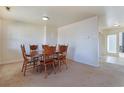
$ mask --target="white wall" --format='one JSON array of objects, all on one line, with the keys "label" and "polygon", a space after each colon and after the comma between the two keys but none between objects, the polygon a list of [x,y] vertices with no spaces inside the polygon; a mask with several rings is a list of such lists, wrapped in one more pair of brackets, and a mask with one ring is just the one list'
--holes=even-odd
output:
[{"label": "white wall", "polygon": [[58,30],[58,43],[63,44],[63,43],[67,43],[69,44],[68,57],[68,58],[76,61],[79,62],[95,66],[98,66],[99,64],[99,49],[98,32],[97,17],[92,17],[94,18],[91,18],[75,23],[61,27]]},{"label": "white wall", "polygon": [[27,51],[29,51],[29,44],[38,44],[40,49],[42,49],[42,44],[44,44],[44,42],[45,36],[48,43],[55,44],[57,43],[57,31],[55,27],[49,27],[47,32],[46,37],[44,31],[43,26],[42,24],[38,24],[23,22],[21,21],[0,19],[0,64],[10,63],[13,62],[19,61],[23,58],[22,57],[20,46],[21,44],[25,44]]},{"label": "white wall", "polygon": [[39,44],[40,46],[42,45],[44,36],[43,35],[44,32],[42,31],[42,27],[39,25],[28,23],[17,21],[7,20],[3,20],[2,31],[2,40],[1,38],[2,43],[1,46],[2,46],[1,50],[2,56],[2,64],[5,63],[17,61],[21,59],[22,59],[22,57],[20,47],[21,44],[25,44],[28,50],[27,51],[29,50],[29,44]]}]

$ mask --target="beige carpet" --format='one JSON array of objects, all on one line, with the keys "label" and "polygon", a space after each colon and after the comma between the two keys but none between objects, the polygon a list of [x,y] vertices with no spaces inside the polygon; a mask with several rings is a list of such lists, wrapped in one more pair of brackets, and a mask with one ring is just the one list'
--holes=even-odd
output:
[{"label": "beige carpet", "polygon": [[124,86],[124,66],[117,65],[106,63],[102,63],[100,67],[96,68],[91,66],[86,65],[75,62],[73,62],[69,61],[69,68],[70,69],[66,70],[63,65],[63,69],[62,72],[57,72],[57,74],[51,73],[46,80],[45,78],[44,80],[44,73],[40,73],[32,70],[27,72],[27,76],[25,77],[24,77],[22,72],[21,71],[21,67],[22,63],[16,63],[4,65],[0,65],[0,86],[3,87],[8,86],[6,87],[12,86],[25,87],[23,86],[30,87],[38,87],[36,86],[45,87],[95,87],[95,86],[99,87],[104,86],[102,87],[115,86]]}]

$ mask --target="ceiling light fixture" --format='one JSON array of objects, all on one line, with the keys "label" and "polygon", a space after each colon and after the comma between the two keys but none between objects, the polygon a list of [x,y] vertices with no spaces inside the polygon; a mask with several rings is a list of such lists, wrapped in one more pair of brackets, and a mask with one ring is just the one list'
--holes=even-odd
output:
[{"label": "ceiling light fixture", "polygon": [[112,26],[117,27],[121,26],[120,25],[119,23],[116,23]]},{"label": "ceiling light fixture", "polygon": [[43,15],[42,20],[46,21],[50,19],[48,18],[50,17],[44,16]]}]

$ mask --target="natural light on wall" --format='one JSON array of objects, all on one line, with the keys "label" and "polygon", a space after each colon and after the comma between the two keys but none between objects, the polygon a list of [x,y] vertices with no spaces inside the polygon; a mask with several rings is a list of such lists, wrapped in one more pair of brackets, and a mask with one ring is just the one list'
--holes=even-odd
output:
[{"label": "natural light on wall", "polygon": [[107,52],[110,53],[116,53],[116,35],[114,34],[112,35],[108,35],[107,38]]}]

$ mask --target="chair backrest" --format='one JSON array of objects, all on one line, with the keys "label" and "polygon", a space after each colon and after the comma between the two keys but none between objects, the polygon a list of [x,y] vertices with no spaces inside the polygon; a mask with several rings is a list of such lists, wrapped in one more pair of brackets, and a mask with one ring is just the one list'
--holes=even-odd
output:
[{"label": "chair backrest", "polygon": [[37,50],[38,49],[38,45],[30,45],[30,50]]},{"label": "chair backrest", "polygon": [[21,49],[23,52],[21,53],[26,53],[25,46],[24,44],[21,44]]},{"label": "chair backrest", "polygon": [[44,49],[50,46],[46,44],[47,45],[42,45],[43,50]]},{"label": "chair backrest", "polygon": [[56,46],[49,46],[55,54],[56,51]]},{"label": "chair backrest", "polygon": [[22,56],[23,56],[24,61],[27,61],[28,59],[26,55],[26,53],[25,46],[23,45],[21,45]]},{"label": "chair backrest", "polygon": [[51,56],[54,52],[54,47],[45,47],[44,50],[44,54],[48,56]]},{"label": "chair backrest", "polygon": [[55,51],[54,53],[55,49],[55,47],[46,47],[43,52],[44,55],[43,56],[44,63],[48,61],[46,60],[53,60],[54,56]]},{"label": "chair backrest", "polygon": [[59,45],[59,51],[63,53],[64,52],[68,53],[67,52],[68,46],[66,45]]}]

